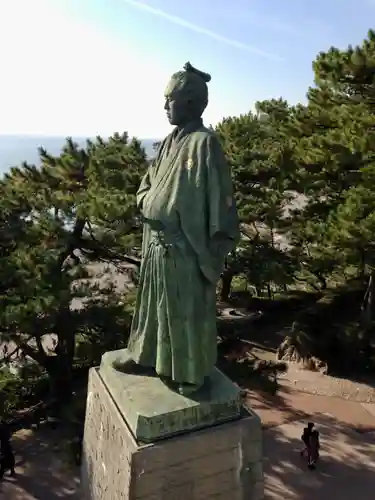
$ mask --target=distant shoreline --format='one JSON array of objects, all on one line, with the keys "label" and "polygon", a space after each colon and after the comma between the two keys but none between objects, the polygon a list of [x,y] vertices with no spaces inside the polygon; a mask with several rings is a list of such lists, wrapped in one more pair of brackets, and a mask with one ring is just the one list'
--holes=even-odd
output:
[{"label": "distant shoreline", "polygon": [[[12,135],[0,134],[0,174],[4,173],[12,167],[21,165],[23,161],[30,164],[39,165],[38,147],[42,147],[46,149],[48,153],[56,156],[59,155],[67,137],[33,135]],[[144,147],[148,157],[153,157],[153,144],[159,139],[139,139]],[[72,136],[73,141],[83,147],[88,139],[94,140],[96,137],[76,137]],[[104,140],[107,137],[103,136]],[[129,137],[130,140],[134,137]]]}]

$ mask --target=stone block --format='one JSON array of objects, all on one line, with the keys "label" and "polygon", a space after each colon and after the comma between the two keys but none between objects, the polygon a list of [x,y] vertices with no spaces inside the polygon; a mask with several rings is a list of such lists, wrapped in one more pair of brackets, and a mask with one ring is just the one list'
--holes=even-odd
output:
[{"label": "stone block", "polygon": [[[211,426],[240,417],[241,405],[240,390],[221,372],[215,368],[208,385],[191,398],[186,397],[174,392],[169,388],[157,377],[122,373],[112,368],[112,364],[120,351],[107,352],[103,357],[100,369],[101,376],[136,439],[145,442],[151,442],[187,431]],[[122,355],[126,350],[121,350]]]},{"label": "stone block", "polygon": [[260,419],[251,411],[243,411],[239,419],[149,443],[137,441],[134,436],[114,398],[97,368],[90,371],[83,449],[82,474],[82,497],[86,500],[257,500],[262,499],[263,482],[261,467],[261,458]]}]

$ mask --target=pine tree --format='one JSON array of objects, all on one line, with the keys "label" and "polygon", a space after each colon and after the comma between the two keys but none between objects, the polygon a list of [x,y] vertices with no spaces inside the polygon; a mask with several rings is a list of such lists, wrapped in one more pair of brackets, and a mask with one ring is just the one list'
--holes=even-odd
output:
[{"label": "pine tree", "polygon": [[375,33],[371,30],[361,46],[342,50],[334,48],[319,54],[313,65],[316,85],[308,91],[308,105],[300,108],[295,118],[295,133],[299,138],[296,155],[301,168],[301,182],[308,197],[307,206],[294,220],[292,235],[294,246],[300,250],[299,255],[325,285],[327,278],[334,276],[342,283],[355,276],[368,281],[362,308],[362,325],[365,333],[363,342],[368,345],[373,316],[374,254],[375,166]]},{"label": "pine tree", "polygon": [[[290,110],[285,100],[258,103],[258,112],[226,119],[218,125],[217,130],[222,140],[225,152],[232,169],[237,205],[240,216],[243,240],[237,252],[228,261],[228,268],[224,276],[232,276],[236,273],[244,273],[259,293],[266,289],[270,297],[273,293],[273,289],[283,288],[290,281],[291,261],[280,245],[280,233],[286,208],[293,196],[289,190],[293,187],[294,165],[290,144],[280,130],[283,123],[289,120]],[[228,290],[228,286],[222,287]]]},{"label": "pine tree", "polygon": [[[106,141],[99,137],[84,148],[80,148],[69,138],[60,155],[55,157],[40,149],[41,167],[25,164],[11,170],[0,183],[0,234],[2,242],[0,258],[0,321],[1,341],[12,341],[28,356],[37,362],[49,374],[54,394],[61,401],[70,395],[72,386],[72,370],[78,338],[92,338],[105,344],[105,335],[113,341],[109,327],[116,329],[116,339],[125,341],[130,317],[112,286],[102,289],[90,279],[87,265],[91,262],[139,263],[132,255],[133,248],[139,240],[140,226],[135,205],[135,193],[147,162],[145,152],[137,140],[129,141],[127,135],[115,135]],[[56,335],[57,344],[51,353],[43,347],[43,335]],[[72,309],[73,300],[83,300],[83,308]]]}]

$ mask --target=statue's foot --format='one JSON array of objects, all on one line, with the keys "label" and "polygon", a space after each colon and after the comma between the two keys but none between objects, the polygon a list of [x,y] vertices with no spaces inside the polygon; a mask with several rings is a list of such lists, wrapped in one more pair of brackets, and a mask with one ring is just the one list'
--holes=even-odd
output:
[{"label": "statue's foot", "polygon": [[116,370],[124,373],[140,375],[151,375],[155,374],[155,370],[150,367],[146,367],[139,364],[127,356],[123,356],[119,355],[113,362],[112,367]]},{"label": "statue's foot", "polygon": [[203,386],[204,385],[203,383],[199,384],[194,384],[187,383],[183,384],[179,384],[178,387],[178,391],[181,395],[186,396],[190,396],[194,394],[200,390]]},{"label": "statue's foot", "polygon": [[182,384],[175,381],[168,377],[161,376],[160,378],[163,383],[171,390],[182,395],[187,396],[191,396],[202,388],[204,384],[192,384],[186,383]]},{"label": "statue's foot", "polygon": [[131,359],[127,357],[122,358],[120,355],[119,357],[114,360],[112,364],[112,367],[117,370],[126,373],[131,373],[137,366],[137,364]]},{"label": "statue's foot", "polygon": [[170,389],[175,392],[179,392],[178,391],[179,384],[173,381],[171,378],[163,376],[160,376],[160,380],[164,383],[164,385]]}]

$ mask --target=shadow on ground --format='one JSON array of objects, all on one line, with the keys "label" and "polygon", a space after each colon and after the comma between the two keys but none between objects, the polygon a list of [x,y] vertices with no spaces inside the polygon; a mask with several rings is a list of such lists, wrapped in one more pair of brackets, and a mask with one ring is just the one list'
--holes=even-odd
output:
[{"label": "shadow on ground", "polygon": [[[371,414],[362,404],[321,396],[312,396],[284,387],[275,395],[247,390],[246,403],[261,416],[264,429],[264,448],[265,500],[332,500],[333,494],[342,500],[370,500],[374,499],[375,473],[375,414]],[[8,477],[0,486],[0,499],[9,500],[79,500],[79,472],[76,468],[68,467],[61,449],[64,436],[60,429],[53,430],[43,427],[36,431],[27,430],[17,433],[13,439],[17,462],[17,476],[13,479]],[[306,462],[300,456],[302,429],[308,420],[314,420],[321,434],[321,461],[317,471],[308,471]]]},{"label": "shadow on ground", "polygon": [[315,415],[325,414],[330,415],[347,427],[361,434],[371,432],[375,432],[375,416],[366,409],[367,405],[363,405],[354,401],[350,401],[340,398],[334,398],[327,396],[314,396],[308,393],[301,392],[290,387],[281,386],[275,395],[265,391],[261,391],[250,387],[246,391],[245,400],[245,404],[254,410],[261,417],[263,428],[270,428],[294,421],[300,420],[307,421],[313,419]]},{"label": "shadow on ground", "polygon": [[341,500],[370,500],[374,499],[375,471],[375,434],[360,434],[332,416],[322,414],[313,416],[321,436],[321,458],[317,471],[309,471],[305,460],[300,456],[301,444],[300,438],[304,421],[292,422],[268,429],[264,433],[265,500],[330,500],[335,496]]},{"label": "shadow on ground", "polygon": [[16,433],[12,440],[16,457],[16,475],[13,479],[6,476],[0,484],[0,498],[5,500],[59,500],[63,499],[78,500],[79,472],[76,468],[67,466],[63,452],[61,448],[62,436],[59,430],[41,428],[37,431],[26,430]]}]

